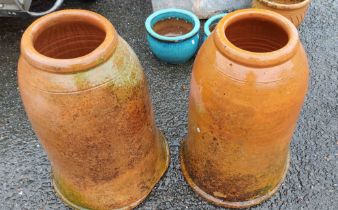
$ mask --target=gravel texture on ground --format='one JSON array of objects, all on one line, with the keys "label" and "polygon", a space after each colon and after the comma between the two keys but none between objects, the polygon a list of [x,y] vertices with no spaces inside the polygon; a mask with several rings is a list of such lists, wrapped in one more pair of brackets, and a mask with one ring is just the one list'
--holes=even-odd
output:
[{"label": "gravel texture on ground", "polygon": [[[279,191],[271,199],[252,209],[317,209],[321,210],[330,209],[338,209],[338,181],[337,177],[338,167],[338,49],[338,0],[314,0],[303,24],[299,29],[302,42],[307,52],[311,69],[311,76],[309,90],[293,139],[291,147],[292,152],[290,169],[286,179]],[[221,209],[202,200],[189,188],[182,176],[178,159],[179,143],[186,134],[187,130],[187,111],[190,74],[193,61],[183,65],[168,65],[161,62],[152,55],[146,43],[144,22],[146,18],[152,11],[150,0],[100,0],[96,2],[74,1],[65,1],[63,8],[85,8],[100,13],[109,19],[116,28],[118,32],[134,49],[142,64],[149,82],[157,124],[166,136],[170,146],[171,162],[169,170],[139,209]],[[44,151],[33,132],[25,114],[18,92],[16,72],[19,53],[19,43],[23,32],[34,19],[28,18],[0,18],[0,210],[23,209],[69,209],[55,195],[51,186],[50,177],[50,164]]]}]

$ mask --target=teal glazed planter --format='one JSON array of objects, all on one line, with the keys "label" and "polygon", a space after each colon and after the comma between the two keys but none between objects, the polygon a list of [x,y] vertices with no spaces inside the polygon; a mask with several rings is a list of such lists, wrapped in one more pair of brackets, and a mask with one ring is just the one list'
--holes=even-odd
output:
[{"label": "teal glazed planter", "polygon": [[[184,63],[191,59],[195,55],[197,50],[198,50],[200,37],[199,32],[200,26],[200,22],[196,15],[188,11],[179,9],[165,9],[156,12],[150,15],[146,20],[145,25],[147,32],[147,40],[150,48],[154,55],[161,60],[168,63],[173,64],[179,64]],[[192,24],[193,26],[192,30],[185,34],[178,36],[174,37],[164,36],[157,33],[153,30],[154,25],[159,21],[173,18],[182,19]]]},{"label": "teal glazed planter", "polygon": [[215,23],[215,27],[217,24],[227,13],[220,13],[222,14],[218,14],[213,16],[206,21],[204,25],[204,30],[203,43],[206,40],[211,33],[213,31],[210,31],[211,25],[212,27]]}]

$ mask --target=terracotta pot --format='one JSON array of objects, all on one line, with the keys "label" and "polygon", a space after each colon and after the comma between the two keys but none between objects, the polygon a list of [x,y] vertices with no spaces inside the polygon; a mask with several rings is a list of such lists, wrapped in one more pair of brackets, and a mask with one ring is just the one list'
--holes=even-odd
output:
[{"label": "terracotta pot", "polygon": [[295,0],[253,0],[252,5],[252,7],[261,9],[265,9],[273,11],[278,13],[286,17],[291,21],[293,22],[296,27],[298,27],[303,21],[306,14],[311,1],[312,0],[303,0],[297,3]]},{"label": "terracotta pot", "polygon": [[259,203],[268,198],[277,191],[283,180],[287,171],[289,162],[289,146],[304,99],[308,84],[308,67],[306,54],[299,40],[297,30],[291,22],[279,14],[266,10],[248,9],[230,13],[221,20],[214,31],[202,46],[196,58],[193,68],[190,90],[188,136],[181,144],[181,165],[184,176],[191,187],[201,196],[214,204],[226,207],[239,208],[248,207]]},{"label": "terracotta pot", "polygon": [[53,184],[56,192],[67,204],[77,209],[121,209],[134,207],[144,200],[168,167],[168,147],[164,138],[156,127],[146,81],[140,62],[131,48],[117,33],[109,21],[96,13],[82,10],[64,10],[43,17],[34,22],[24,33],[21,43],[21,54],[18,66],[18,79],[21,96],[26,111],[33,128],[47,153],[53,169]]}]

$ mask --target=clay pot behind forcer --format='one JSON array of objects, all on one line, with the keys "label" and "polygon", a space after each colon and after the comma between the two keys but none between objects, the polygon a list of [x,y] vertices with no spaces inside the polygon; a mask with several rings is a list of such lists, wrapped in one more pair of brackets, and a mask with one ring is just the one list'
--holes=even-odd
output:
[{"label": "clay pot behind forcer", "polygon": [[37,20],[25,31],[21,43],[21,54],[18,66],[18,79],[21,97],[28,117],[51,162],[53,174],[53,184],[56,192],[67,204],[76,209],[117,209],[134,207],[144,200],[166,170],[168,166],[168,147],[165,139],[156,127],[146,80],[143,70],[137,57],[131,48],[117,33],[109,21],[100,15],[89,11],[79,10],[63,10],[43,17]]},{"label": "clay pot behind forcer", "polygon": [[297,27],[302,23],[306,14],[311,1],[312,0],[304,0],[298,3],[289,3],[293,1],[291,0],[285,0],[286,3],[281,3],[280,4],[281,0],[278,1],[274,0],[253,0],[252,5],[253,8],[265,9],[273,11],[278,13],[284,16],[290,20]]},{"label": "clay pot behind forcer", "polygon": [[282,183],[288,169],[289,161],[289,146],[304,99],[308,84],[308,63],[306,54],[299,39],[297,30],[293,24],[283,16],[267,10],[253,9],[247,9],[228,14],[220,21],[214,31],[204,43],[197,54],[193,67],[190,90],[188,120],[188,134],[181,146],[181,167],[185,178],[194,191],[208,201],[221,206],[235,208],[244,208],[258,204],[272,196]]},{"label": "clay pot behind forcer", "polygon": [[[194,56],[198,49],[200,37],[199,33],[200,27],[200,22],[198,18],[191,12],[179,9],[172,8],[158,11],[150,15],[146,20],[145,25],[147,32],[147,40],[150,48],[154,55],[161,60],[168,63],[173,64],[181,64],[186,62]],[[169,28],[171,32],[171,36],[167,36],[158,32],[164,31]],[[170,24],[170,20],[179,20],[182,22],[179,24],[176,22]],[[182,29],[186,30],[185,33],[177,33],[178,32],[182,32]],[[176,36],[172,36],[173,32],[176,33]],[[171,31],[173,28],[179,31]],[[169,22],[165,23],[166,19]],[[162,29],[159,31],[155,29]]]}]

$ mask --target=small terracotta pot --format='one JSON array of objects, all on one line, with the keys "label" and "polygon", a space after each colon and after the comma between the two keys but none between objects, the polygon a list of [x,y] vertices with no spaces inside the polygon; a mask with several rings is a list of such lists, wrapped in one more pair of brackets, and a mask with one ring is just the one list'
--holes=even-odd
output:
[{"label": "small terracotta pot", "polygon": [[197,56],[193,67],[190,91],[188,129],[187,137],[181,146],[181,165],[184,176],[191,187],[200,195],[207,200],[217,205],[235,208],[244,208],[260,203],[274,194],[281,184],[287,171],[289,162],[289,146],[304,99],[308,84],[308,67],[306,54],[299,39],[296,27],[282,15],[266,10],[248,9],[231,13],[223,18],[218,24],[215,30],[202,46]]},{"label": "small terracotta pot", "polygon": [[278,13],[284,16],[290,20],[297,27],[302,23],[306,14],[311,1],[312,0],[304,0],[298,3],[292,3],[292,0],[285,0],[285,3],[277,3],[282,1],[281,0],[275,1],[277,0],[253,0],[252,5],[252,7],[261,9],[265,9],[273,11]]},{"label": "small terracotta pot", "polygon": [[47,153],[53,169],[53,184],[56,192],[67,204],[76,209],[128,209],[134,207],[144,200],[166,170],[168,166],[168,147],[164,137],[156,127],[146,80],[138,58],[130,47],[116,32],[114,28],[108,20],[93,12],[81,10],[63,10],[43,17],[34,22],[24,33],[21,43],[21,54],[18,66],[18,79],[21,96],[27,114],[34,130]]}]

